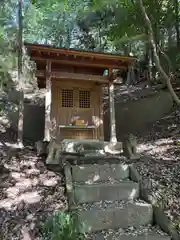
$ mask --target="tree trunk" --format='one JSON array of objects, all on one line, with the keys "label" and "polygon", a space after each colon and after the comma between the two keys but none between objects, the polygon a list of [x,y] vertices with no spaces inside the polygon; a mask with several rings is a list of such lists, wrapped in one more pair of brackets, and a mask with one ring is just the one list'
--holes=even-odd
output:
[{"label": "tree trunk", "polygon": [[124,44],[123,43],[122,48],[125,56],[126,54],[128,57],[129,53],[129,49],[128,44]]},{"label": "tree trunk", "polygon": [[18,138],[17,140],[19,147],[23,147],[23,127],[24,109],[24,101],[23,82],[23,71],[22,66],[23,48],[23,32],[22,13],[22,0],[18,0],[18,25],[19,29],[18,36],[18,72],[19,90],[20,94],[19,99],[19,110],[18,129]]},{"label": "tree trunk", "polygon": [[170,50],[173,45],[173,40],[172,35],[173,37],[173,31],[172,26],[170,26],[167,28],[168,36],[168,47]]},{"label": "tree trunk", "polygon": [[176,104],[180,105],[180,100],[173,89],[171,84],[170,77],[166,74],[161,65],[159,57],[157,53],[157,50],[156,45],[154,39],[152,25],[150,20],[147,14],[144,6],[142,0],[138,0],[141,11],[147,25],[149,34],[148,32],[149,41],[151,45],[153,50],[155,63],[158,70],[162,76],[165,80],[169,91],[172,96],[172,97]]},{"label": "tree trunk", "polygon": [[175,16],[175,22],[176,36],[177,44],[177,48],[180,48],[180,37],[179,22],[179,4],[178,0],[174,0],[174,4]]},{"label": "tree trunk", "polygon": [[150,43],[147,41],[145,44],[145,56],[144,56],[146,64],[147,64],[147,70],[144,71],[147,71],[147,79],[149,84],[151,85],[153,83],[152,70],[152,60],[151,47]]}]

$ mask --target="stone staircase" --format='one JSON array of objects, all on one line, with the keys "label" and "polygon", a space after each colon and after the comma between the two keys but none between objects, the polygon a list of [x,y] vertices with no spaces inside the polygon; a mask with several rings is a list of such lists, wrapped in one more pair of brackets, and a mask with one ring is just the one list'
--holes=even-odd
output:
[{"label": "stone staircase", "polygon": [[66,184],[69,201],[69,209],[76,212],[80,223],[84,224],[87,234],[87,239],[90,240],[136,240],[169,240],[171,238],[160,230],[157,226],[153,226],[153,209],[152,205],[147,203],[140,199],[140,190],[139,183],[132,181],[130,177],[130,169],[128,165],[119,163],[111,163],[104,161],[93,161],[93,164],[89,164],[90,161],[77,162],[79,163],[76,165],[66,165],[65,168]]}]

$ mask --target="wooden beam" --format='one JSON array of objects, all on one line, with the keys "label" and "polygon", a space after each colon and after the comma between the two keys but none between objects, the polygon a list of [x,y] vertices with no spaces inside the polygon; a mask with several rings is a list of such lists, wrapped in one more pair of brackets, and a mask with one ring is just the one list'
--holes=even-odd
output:
[{"label": "wooden beam", "polygon": [[51,61],[47,61],[46,68],[45,77],[46,75],[46,87],[45,104],[45,123],[44,136],[44,140],[46,141],[50,141],[50,131],[51,119],[50,115],[51,117],[51,104],[52,100],[51,91]]},{"label": "wooden beam", "polygon": [[127,69],[128,66],[127,63],[122,64],[112,63],[105,63],[107,64],[100,62],[96,63],[95,61],[90,61],[86,60],[82,61],[74,60],[64,60],[52,58],[48,58],[36,56],[32,56],[31,59],[31,60],[38,61],[43,61],[50,60],[52,62],[56,62],[60,64],[66,65],[81,66],[94,67],[108,69],[110,67],[116,69],[125,69],[123,68]]},{"label": "wooden beam", "polygon": [[122,56],[113,54],[93,52],[81,51],[73,49],[68,49],[56,48],[47,46],[40,44],[31,44],[25,43],[25,46],[29,49],[33,51],[37,51],[55,53],[61,55],[59,54],[70,55],[81,56],[88,57],[92,58],[92,57],[100,59],[120,60],[123,60],[133,62],[137,60],[137,58],[136,57],[126,56]]},{"label": "wooden beam", "polygon": [[[50,74],[51,78],[64,79],[70,80],[69,79],[77,80],[92,81],[96,82],[107,83],[109,82],[109,78],[106,76],[94,75],[86,74],[72,73],[56,71],[52,71]],[[39,77],[45,77],[46,73],[46,72],[41,70],[37,70],[36,72],[36,76]]]}]

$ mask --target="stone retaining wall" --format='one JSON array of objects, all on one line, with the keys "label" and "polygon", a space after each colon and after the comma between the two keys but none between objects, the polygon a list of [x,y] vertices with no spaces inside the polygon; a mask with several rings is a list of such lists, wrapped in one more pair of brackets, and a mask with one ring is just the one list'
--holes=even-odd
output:
[{"label": "stone retaining wall", "polygon": [[[115,102],[116,114],[117,137],[119,141],[120,141],[123,134],[125,134],[129,131],[135,134],[136,132],[140,133],[146,131],[147,131],[147,125],[152,123],[158,120],[171,110],[173,103],[172,99],[170,95],[167,91],[161,91],[138,100],[128,100],[125,102],[121,101],[123,100]],[[24,118],[24,137],[29,139],[33,141],[37,141],[38,140],[43,139],[44,129],[44,121],[45,111],[44,106],[40,106],[37,104],[25,103]],[[109,127],[109,115],[108,110],[104,116],[104,127],[105,141],[109,141],[109,134],[110,136]],[[17,128],[17,122],[18,112],[9,111],[9,117],[12,123],[13,128]]]},{"label": "stone retaining wall", "polygon": [[[149,96],[136,100],[128,100],[124,102],[123,101],[115,103],[116,115],[116,127],[117,137],[120,142],[122,136],[128,132],[135,133],[133,134],[140,133],[144,133],[149,130],[149,126],[153,123],[161,118],[170,111],[173,105],[173,101],[168,91],[160,91]],[[104,117],[104,125],[105,141],[109,141],[110,132],[109,131],[109,112],[107,111]]]}]

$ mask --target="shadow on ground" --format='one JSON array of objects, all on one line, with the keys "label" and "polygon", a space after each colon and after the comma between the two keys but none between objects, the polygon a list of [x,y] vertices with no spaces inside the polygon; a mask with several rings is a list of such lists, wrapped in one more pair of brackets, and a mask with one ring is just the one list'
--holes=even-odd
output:
[{"label": "shadow on ground", "polygon": [[62,175],[47,169],[42,159],[38,158],[30,147],[26,147],[20,154],[20,159],[13,159],[8,162],[6,156],[8,151],[8,147],[1,144],[0,148],[1,160],[11,172],[11,178],[7,181],[8,187],[0,189],[0,225],[1,239],[9,240],[18,239],[30,240],[31,239],[38,239],[39,233],[40,223],[43,219],[46,216],[57,210],[63,210],[67,208],[67,201],[64,192],[64,178]]},{"label": "shadow on ground", "polygon": [[[13,159],[8,162],[6,157],[8,149],[10,145],[10,140],[4,133],[3,139],[0,135],[0,154],[1,162],[5,164],[12,174],[12,179],[8,182],[12,185],[7,188],[0,189],[0,225],[1,239],[9,240],[18,239],[30,240],[38,239],[40,222],[46,216],[57,210],[67,209],[67,200],[64,191],[64,178],[62,175],[47,169],[42,159],[38,158],[32,148],[26,147],[20,154],[20,159]],[[142,177],[151,181],[148,186],[151,193],[164,202],[165,208],[168,215],[176,224],[177,228],[179,223],[180,215],[180,148],[178,142],[180,139],[180,112],[175,109],[171,114],[165,117],[153,125],[150,132],[143,136],[139,136],[139,141],[138,150],[142,156],[140,160],[135,161],[136,166]]]},{"label": "shadow on ground", "polygon": [[157,198],[162,202],[168,215],[173,221],[178,230],[180,230],[180,112],[174,108],[174,111],[157,122],[151,127],[151,131],[147,134],[143,136],[139,136],[139,141],[138,150],[142,156],[140,160],[135,161],[138,170],[144,179],[149,179],[149,192]]}]

